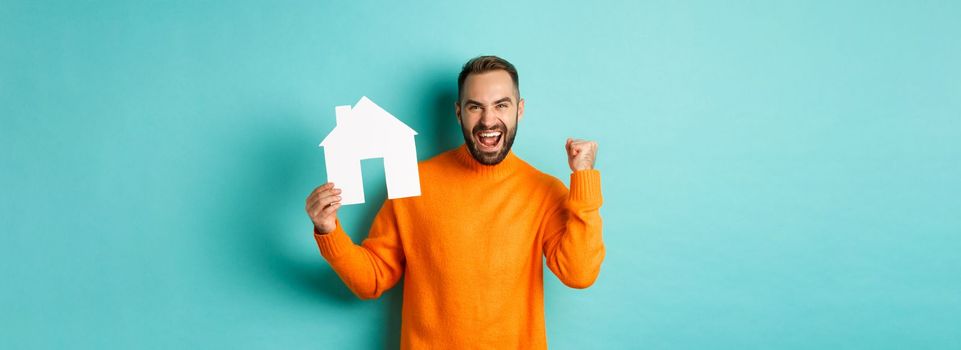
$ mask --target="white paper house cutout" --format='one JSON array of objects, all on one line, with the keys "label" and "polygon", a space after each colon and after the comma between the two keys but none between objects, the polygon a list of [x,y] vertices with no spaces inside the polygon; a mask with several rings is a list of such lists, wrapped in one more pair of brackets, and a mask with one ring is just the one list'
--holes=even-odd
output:
[{"label": "white paper house cutout", "polygon": [[336,126],[324,139],[319,146],[324,148],[328,182],[333,182],[335,188],[341,189],[341,205],[358,204],[365,202],[361,169],[361,160],[379,158],[383,158],[388,199],[417,196],[421,195],[414,136],[417,132],[374,103],[364,95],[352,108],[348,105],[336,107]]}]

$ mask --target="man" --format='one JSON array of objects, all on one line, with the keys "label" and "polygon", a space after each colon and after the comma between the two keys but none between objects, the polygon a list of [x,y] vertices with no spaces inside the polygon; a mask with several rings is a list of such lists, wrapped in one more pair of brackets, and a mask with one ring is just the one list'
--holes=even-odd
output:
[{"label": "man", "polygon": [[306,200],[306,209],[314,225],[314,236],[322,255],[349,288],[361,299],[377,298],[405,276],[402,312],[401,349],[459,349],[478,348],[507,349],[543,349],[547,347],[543,302],[543,255],[550,270],[569,288],[586,288],[595,282],[605,255],[599,211],[602,202],[599,172],[593,168],[597,147],[596,142],[566,139],[568,162],[571,169],[570,192],[561,181],[537,170],[510,151],[524,110],[524,100],[520,98],[517,71],[511,63],[494,56],[481,56],[466,62],[458,78],[459,97],[454,109],[465,139],[465,144],[419,163],[422,196],[387,200],[373,221],[368,237],[356,246],[336,218],[341,192],[330,182],[315,189]]}]

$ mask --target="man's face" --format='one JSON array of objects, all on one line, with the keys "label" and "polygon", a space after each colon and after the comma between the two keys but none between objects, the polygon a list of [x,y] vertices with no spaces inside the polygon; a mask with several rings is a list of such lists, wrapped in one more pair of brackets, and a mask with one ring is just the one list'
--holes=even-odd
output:
[{"label": "man's face", "polygon": [[486,165],[494,165],[500,163],[506,156],[510,150],[516,135],[517,123],[523,117],[524,109],[524,100],[519,98],[512,79],[505,70],[495,70],[488,72],[469,75],[464,82],[461,99],[455,105],[455,111],[461,125],[466,144],[472,155],[479,162]]}]

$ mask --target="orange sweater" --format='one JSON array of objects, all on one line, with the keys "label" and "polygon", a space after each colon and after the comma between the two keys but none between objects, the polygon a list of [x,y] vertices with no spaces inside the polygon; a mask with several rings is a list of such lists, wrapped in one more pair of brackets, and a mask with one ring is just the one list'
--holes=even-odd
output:
[{"label": "orange sweater", "polygon": [[598,276],[605,252],[601,234],[601,218],[598,211],[602,203],[599,172],[595,170],[576,171],[571,174],[571,191],[556,178],[538,171],[511,152],[499,165],[489,166],[477,163],[464,145],[419,163],[422,196],[387,200],[374,219],[368,237],[356,246],[337,221],[336,230],[328,234],[313,233],[321,253],[348,287],[361,299],[376,298],[392,287],[405,275],[402,312],[401,349],[543,349],[547,347],[543,301],[543,255],[549,268],[564,284],[573,288],[588,288]]}]

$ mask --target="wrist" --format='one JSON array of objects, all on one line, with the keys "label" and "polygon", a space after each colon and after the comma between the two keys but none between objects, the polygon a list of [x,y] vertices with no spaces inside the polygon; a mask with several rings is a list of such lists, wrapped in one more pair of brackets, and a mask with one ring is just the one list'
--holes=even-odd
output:
[{"label": "wrist", "polygon": [[320,229],[315,225],[314,226],[314,233],[318,235],[326,235],[330,233],[331,232],[325,232]]}]

